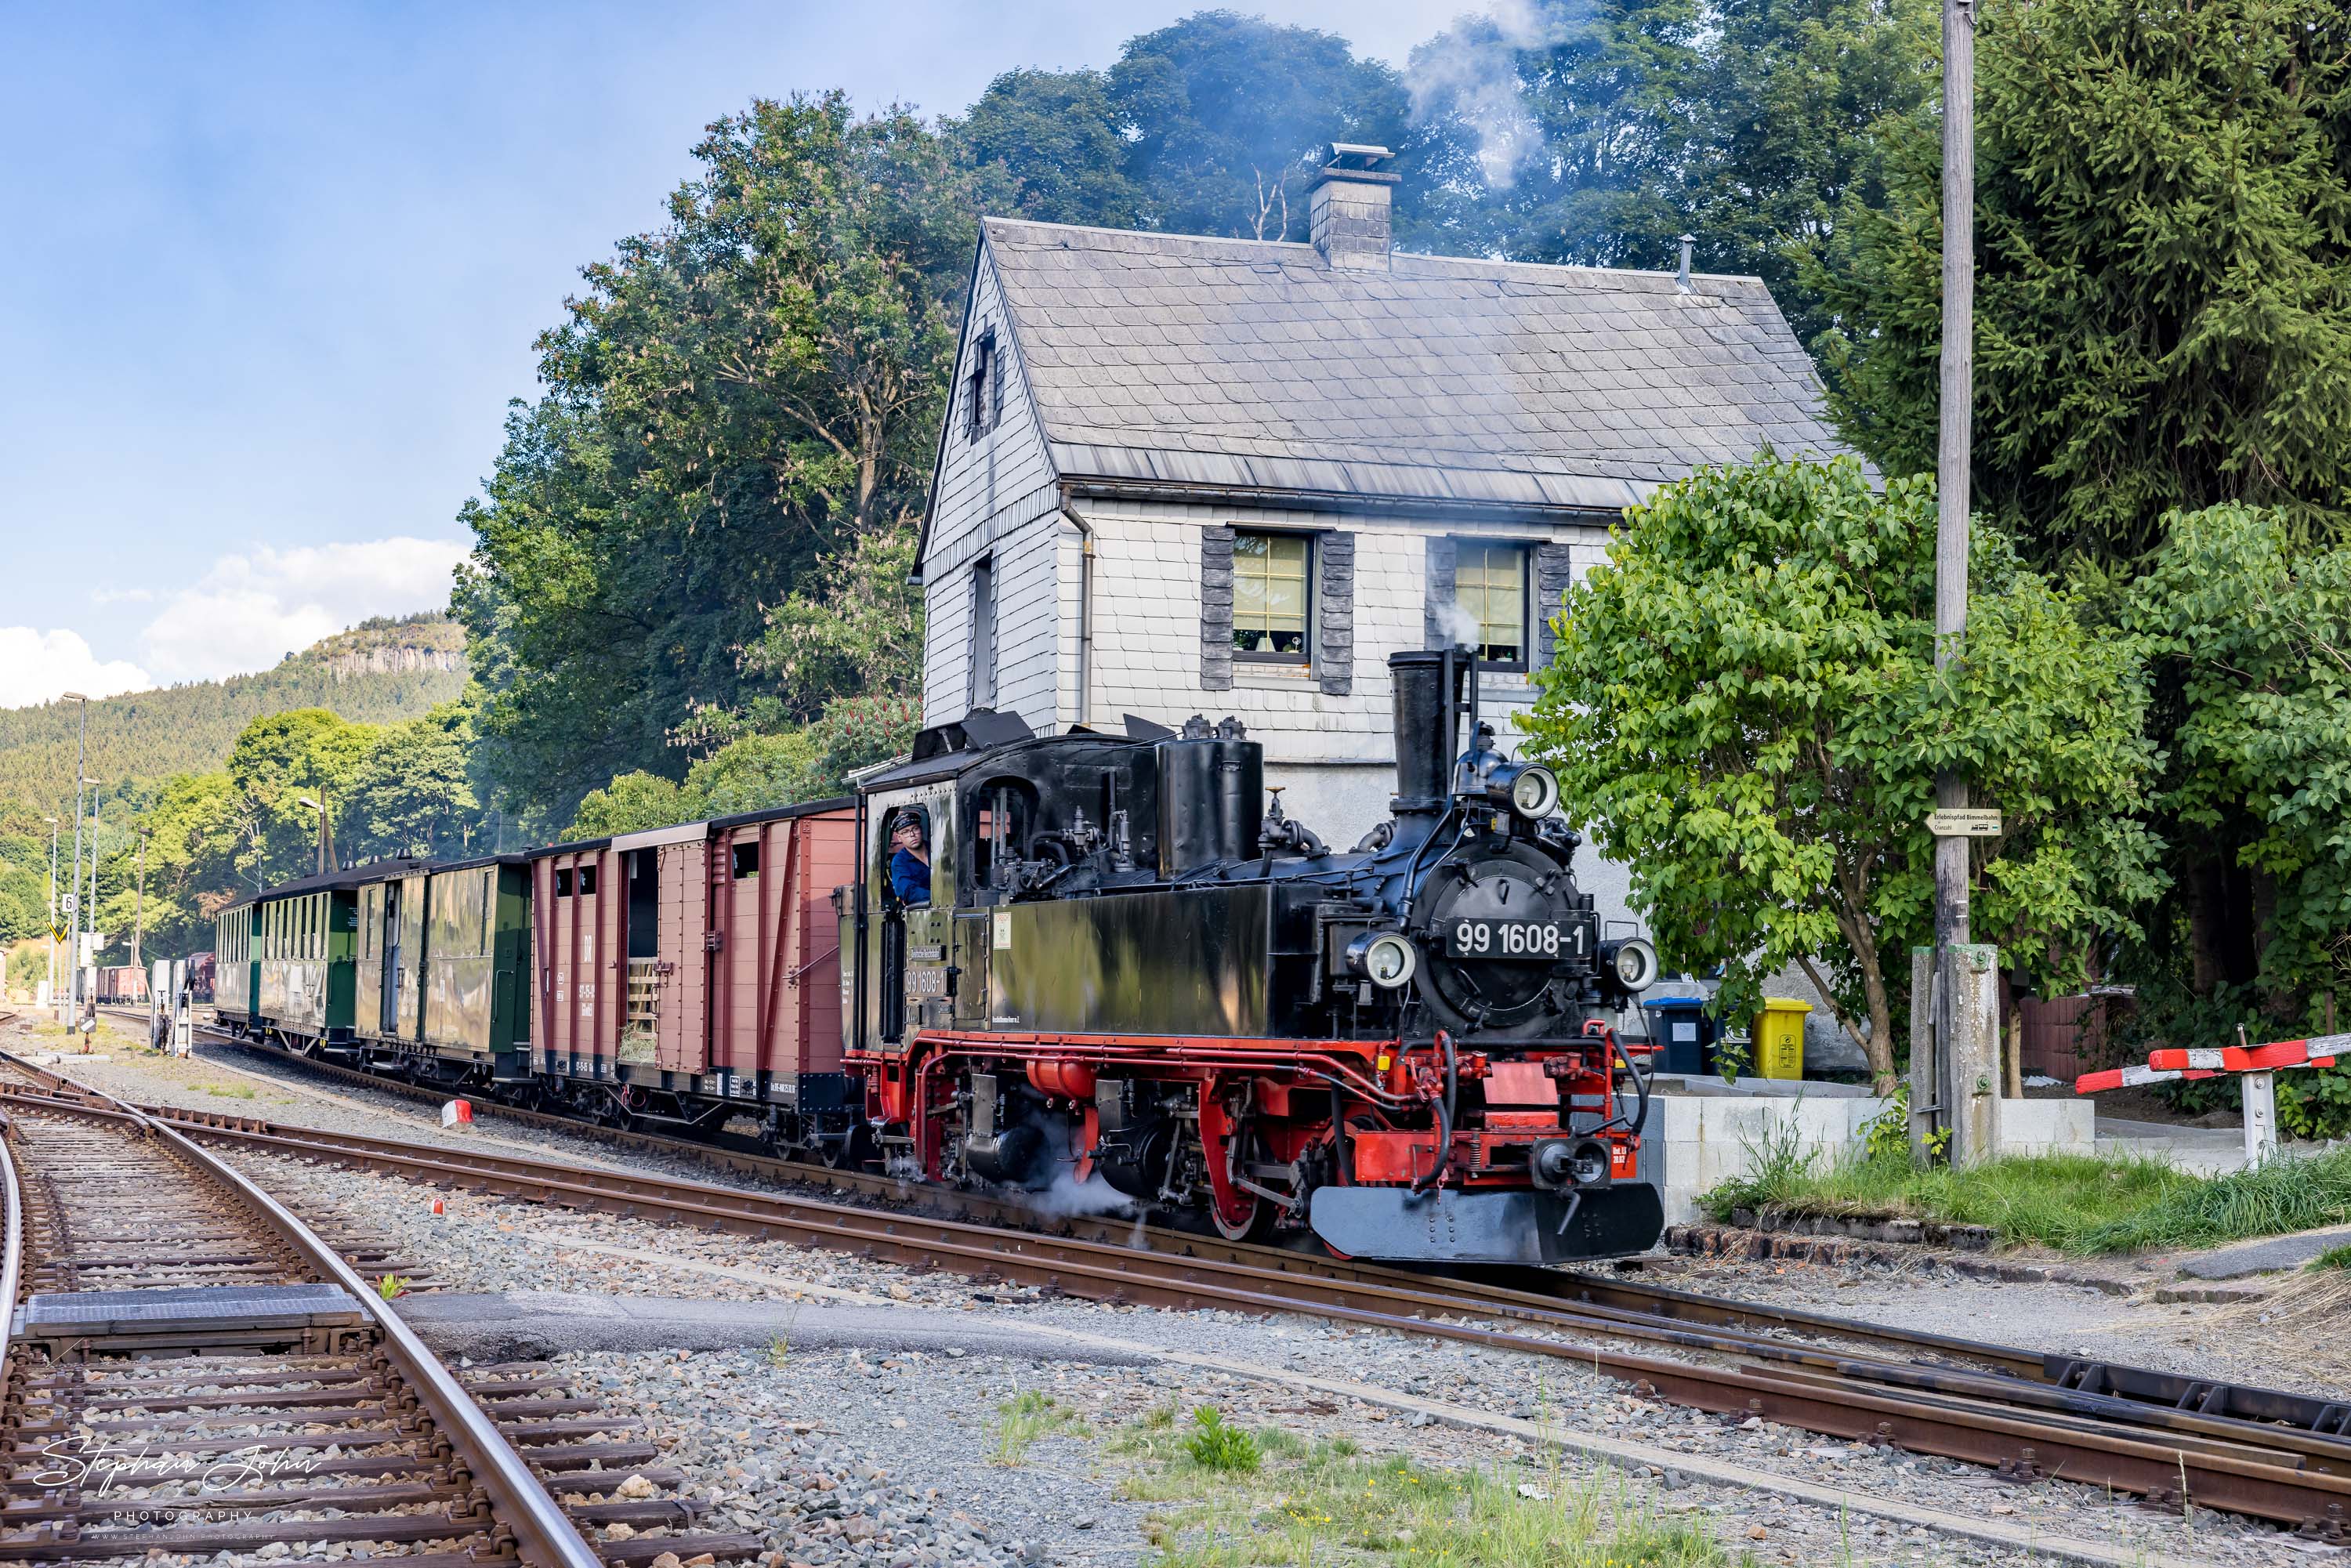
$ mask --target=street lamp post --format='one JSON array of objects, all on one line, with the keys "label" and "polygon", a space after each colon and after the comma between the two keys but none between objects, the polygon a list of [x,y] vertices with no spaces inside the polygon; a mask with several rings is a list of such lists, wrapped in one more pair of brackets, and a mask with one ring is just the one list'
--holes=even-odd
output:
[{"label": "street lamp post", "polygon": [[317,813],[319,818],[319,834],[317,851],[317,872],[322,875],[334,868],[331,863],[333,856],[329,821],[323,800],[326,791],[321,789],[321,800],[316,800],[307,797],[298,798],[298,804]]},{"label": "street lamp post", "polygon": [[[97,997],[96,958],[99,955],[97,919],[99,881],[100,866],[101,803],[97,792],[97,781],[85,778],[79,781],[90,789],[91,827],[90,844],[89,891],[85,904],[87,911],[86,927],[90,975],[90,989],[77,1006],[88,1009],[88,1016],[94,1019]],[[87,1054],[92,1048],[94,1030],[83,1030],[81,1049]],[[84,1015],[78,1010],[75,1026],[79,1027]]]},{"label": "street lamp post", "polygon": [[[82,831],[85,779],[88,695],[76,692],[62,693],[63,698],[79,704],[79,719],[77,757],[77,789],[72,869],[75,882],[67,902],[68,928],[69,936],[79,928]],[[60,999],[60,1022],[69,1024],[77,1020],[79,998],[80,967],[78,942],[69,946],[67,996]]]},{"label": "street lamp post", "polygon": [[142,826],[139,831],[138,877],[134,903],[134,930],[131,946],[132,968],[145,977],[142,950],[143,921],[143,895],[146,850],[152,830]]},{"label": "street lamp post", "polygon": [[53,829],[47,889],[48,915],[48,1002],[54,1007],[57,999],[56,967],[57,932],[57,859],[59,818],[47,816],[43,819]]}]

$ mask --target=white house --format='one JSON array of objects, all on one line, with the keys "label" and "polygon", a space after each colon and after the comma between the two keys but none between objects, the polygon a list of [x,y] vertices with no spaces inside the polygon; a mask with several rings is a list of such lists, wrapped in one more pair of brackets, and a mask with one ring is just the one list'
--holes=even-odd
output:
[{"label": "white house", "polygon": [[[1018,714],[1036,729],[1233,715],[1266,747],[1268,781],[1324,841],[1343,845],[1385,815],[1394,763],[1386,656],[1461,632],[1489,658],[1480,699],[1511,750],[1562,590],[1601,556],[1611,524],[1658,483],[1771,446],[1785,455],[1836,452],[1810,361],[1759,279],[1526,265],[1391,252],[1385,150],[1338,145],[1312,191],[1311,244],[1271,243],[987,220],[918,560],[927,612],[923,706],[934,725],[982,706]],[[1622,872],[1585,866],[1604,913],[1623,914]]]}]

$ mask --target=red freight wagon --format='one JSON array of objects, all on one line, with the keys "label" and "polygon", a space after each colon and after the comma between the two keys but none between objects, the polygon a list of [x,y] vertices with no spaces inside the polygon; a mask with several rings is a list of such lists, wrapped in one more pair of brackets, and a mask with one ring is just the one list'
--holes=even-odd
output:
[{"label": "red freight wagon", "polygon": [[827,801],[549,848],[532,855],[533,955],[537,969],[535,1062],[558,1097],[602,1120],[666,1121],[736,1132],[771,1146],[836,1155],[855,1122],[856,1095],[842,1071],[836,930],[829,892],[849,877],[854,856],[854,810],[844,801]]}]

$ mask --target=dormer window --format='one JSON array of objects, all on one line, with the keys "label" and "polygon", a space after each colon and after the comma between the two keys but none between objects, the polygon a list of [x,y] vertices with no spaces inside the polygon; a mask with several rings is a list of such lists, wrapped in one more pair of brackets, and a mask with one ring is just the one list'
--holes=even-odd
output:
[{"label": "dormer window", "polygon": [[994,429],[1001,415],[1001,370],[993,327],[984,330],[973,340],[969,370],[964,388],[967,439],[976,441]]}]

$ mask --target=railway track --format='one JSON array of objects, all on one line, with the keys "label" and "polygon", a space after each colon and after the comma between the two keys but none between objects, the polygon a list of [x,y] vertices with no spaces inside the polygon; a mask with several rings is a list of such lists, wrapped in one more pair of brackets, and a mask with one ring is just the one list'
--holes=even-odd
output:
[{"label": "railway track", "polygon": [[[613,1213],[837,1249],[922,1270],[945,1269],[984,1281],[1014,1281],[1086,1300],[1304,1315],[1549,1356],[1607,1375],[1650,1396],[1740,1420],[1750,1416],[1847,1439],[1983,1464],[2022,1483],[2053,1477],[2136,1493],[2160,1506],[2216,1508],[2287,1524],[2315,1539],[2344,1542],[2351,1509],[2351,1406],[2295,1394],[2214,1383],[1742,1303],[1621,1281],[1527,1270],[1499,1278],[1441,1278],[1105,1221],[1070,1220],[1058,1236],[1007,1228],[1006,1218],[1036,1217],[999,1199],[980,1198],[958,1218],[631,1172],[612,1172],[484,1149],[455,1150],[162,1107],[152,1112],[196,1138],[581,1211]],[[721,1151],[725,1162],[782,1180],[827,1182],[872,1197],[914,1191],[887,1179]],[[934,1204],[952,1195],[919,1189]]]},{"label": "railway track", "polygon": [[[537,1363],[454,1371],[438,1361],[343,1255],[297,1216],[174,1127],[111,1098],[13,1062],[0,1106],[0,1176],[7,1224],[0,1290],[12,1312],[0,1358],[0,1562],[147,1563],[162,1555],[263,1552],[296,1564],[369,1543],[411,1568],[473,1568],[501,1562],[536,1568],[632,1568],[664,1552],[737,1559],[763,1549],[755,1536],[680,1533],[695,1513],[637,1420],[607,1415]],[[589,1532],[618,1522],[672,1533],[595,1542]]]}]

